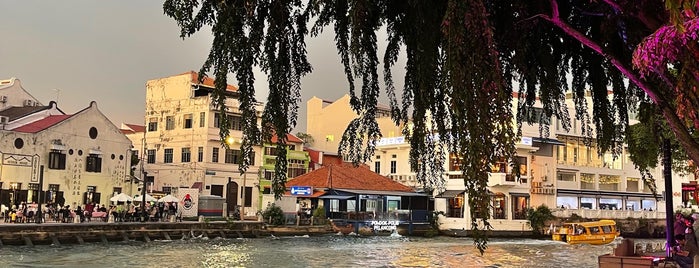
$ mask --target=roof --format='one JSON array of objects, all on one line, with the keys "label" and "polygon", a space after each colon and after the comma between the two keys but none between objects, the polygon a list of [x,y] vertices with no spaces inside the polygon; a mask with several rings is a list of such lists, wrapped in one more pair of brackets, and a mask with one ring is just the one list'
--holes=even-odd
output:
[{"label": "roof", "polygon": [[367,190],[376,191],[413,192],[414,190],[389,178],[376,173],[372,171],[365,165],[360,165],[355,167],[352,163],[343,163],[338,165],[332,164],[299,176],[286,182],[286,187],[297,186],[310,186],[316,188],[341,189]]},{"label": "roof", "polygon": [[145,132],[145,126],[133,124],[128,124],[124,123],[123,125],[124,125],[129,128],[127,129],[120,129],[121,133],[126,134],[131,134]]},{"label": "roof", "polygon": [[[303,143],[303,140],[302,140],[294,135],[289,133],[287,133],[286,138],[287,142],[298,143]],[[276,134],[274,135],[273,135],[270,142],[276,144],[278,142],[278,138]]]},{"label": "roof", "polygon": [[[184,75],[189,74],[191,77],[191,83],[197,85],[201,84],[208,87],[215,88],[215,81],[213,78],[209,77],[208,76],[203,79],[202,83],[199,83],[198,79],[199,77],[197,72],[193,71],[189,71],[181,74],[179,75]],[[227,85],[227,91],[237,91],[239,87],[228,84],[230,85]]]},{"label": "roof", "polygon": [[284,194],[284,196],[290,196],[308,198],[315,198],[320,196],[326,193],[325,191],[320,191],[314,190],[312,194],[310,195],[292,195],[291,191],[286,191]]},{"label": "roof", "polygon": [[0,116],[7,116],[9,119],[9,121],[13,121],[16,119],[21,118],[26,116],[37,112],[43,110],[50,108],[50,106],[18,106],[14,107],[11,107],[4,110],[0,111]]},{"label": "roof", "polygon": [[40,120],[24,125],[13,130],[17,132],[32,133],[36,133],[46,129],[63,121],[67,119],[73,115],[52,115]]}]

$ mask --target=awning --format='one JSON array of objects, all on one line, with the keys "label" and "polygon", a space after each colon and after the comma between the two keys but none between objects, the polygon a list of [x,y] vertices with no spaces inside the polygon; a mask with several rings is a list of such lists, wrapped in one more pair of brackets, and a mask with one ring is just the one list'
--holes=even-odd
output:
[{"label": "awning", "polygon": [[327,195],[323,196],[320,196],[319,199],[338,199],[342,200],[355,198],[355,196],[341,195]]},{"label": "awning", "polygon": [[443,192],[434,197],[438,198],[454,198],[461,194],[465,192],[464,190],[447,190]]},{"label": "awning", "polygon": [[565,143],[560,141],[556,139],[544,138],[539,138],[535,137],[531,140],[534,142],[543,143],[549,144],[562,146],[566,145]]},{"label": "awning", "polygon": [[202,191],[203,185],[203,183],[201,182],[194,182],[194,184],[189,188],[195,189],[199,189],[197,190]]}]

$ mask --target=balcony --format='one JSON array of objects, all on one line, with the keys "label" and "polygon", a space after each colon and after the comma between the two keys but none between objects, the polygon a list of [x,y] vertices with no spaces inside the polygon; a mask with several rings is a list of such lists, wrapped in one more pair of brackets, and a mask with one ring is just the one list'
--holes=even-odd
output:
[{"label": "balcony", "polygon": [[553,215],[559,218],[570,218],[574,213],[584,218],[593,219],[624,219],[631,218],[660,219],[665,219],[665,212],[653,211],[642,211],[620,210],[609,210],[587,209],[553,209]]},{"label": "balcony", "polygon": [[495,186],[499,185],[502,186],[513,186],[517,184],[516,177],[510,174],[502,173],[489,173],[489,186]]}]

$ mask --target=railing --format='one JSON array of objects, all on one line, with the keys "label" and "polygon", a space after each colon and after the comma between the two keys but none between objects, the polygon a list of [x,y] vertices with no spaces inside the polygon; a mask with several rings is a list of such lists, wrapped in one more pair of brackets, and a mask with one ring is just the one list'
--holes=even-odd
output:
[{"label": "railing", "polygon": [[620,210],[607,210],[585,209],[558,209],[553,211],[554,216],[561,218],[566,218],[570,217],[574,214],[584,218],[597,219],[618,219],[635,218],[658,219],[665,219],[665,212],[651,211],[642,211]]}]

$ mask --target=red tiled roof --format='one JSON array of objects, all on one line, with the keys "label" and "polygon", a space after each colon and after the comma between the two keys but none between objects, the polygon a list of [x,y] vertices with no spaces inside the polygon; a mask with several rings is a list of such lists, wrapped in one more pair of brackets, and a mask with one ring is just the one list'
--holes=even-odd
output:
[{"label": "red tiled roof", "polygon": [[409,192],[415,192],[411,188],[395,181],[387,177],[378,174],[372,171],[365,165],[360,165],[356,167],[351,163],[343,163],[339,165],[328,165],[316,170],[299,176],[286,182],[286,187],[295,186],[310,186],[316,188],[348,189],[361,190],[386,191]]},{"label": "red tiled roof", "polygon": [[14,131],[28,133],[36,133],[48,128],[72,116],[73,115],[52,115],[40,120],[21,126],[12,130]]},{"label": "red tiled roof", "polygon": [[[292,134],[288,133],[287,132],[286,138],[287,136],[287,142],[298,143],[303,143],[303,141],[299,138]],[[278,142],[278,138],[276,134],[274,135],[273,135],[270,142],[276,144]]]},{"label": "red tiled roof", "polygon": [[[215,83],[214,85],[215,80],[213,78],[206,76],[203,80],[201,84],[206,86],[208,87],[215,88]],[[183,75],[187,74],[191,75],[191,80],[192,84],[200,84],[198,81],[198,73],[194,71],[190,71],[181,74],[179,75]],[[236,91],[238,90],[237,86],[234,86],[229,84],[228,86],[227,84],[227,90],[230,91]]]},{"label": "red tiled roof", "polygon": [[145,132],[145,127],[140,125],[130,124],[123,123],[130,129],[120,129],[120,132],[123,134],[132,134]]},{"label": "red tiled roof", "polygon": [[141,125],[131,124],[124,124],[128,127],[135,132],[144,132],[145,130],[145,126]]}]

